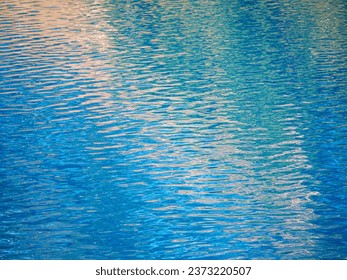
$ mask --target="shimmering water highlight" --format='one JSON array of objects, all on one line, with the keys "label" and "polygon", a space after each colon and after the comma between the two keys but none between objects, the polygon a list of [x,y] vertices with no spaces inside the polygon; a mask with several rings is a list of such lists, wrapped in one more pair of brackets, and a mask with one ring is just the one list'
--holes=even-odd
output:
[{"label": "shimmering water highlight", "polygon": [[3,0],[0,4],[0,259],[347,259],[346,189],[347,157],[346,5],[344,0],[286,1],[180,0],[175,1],[159,0]]}]

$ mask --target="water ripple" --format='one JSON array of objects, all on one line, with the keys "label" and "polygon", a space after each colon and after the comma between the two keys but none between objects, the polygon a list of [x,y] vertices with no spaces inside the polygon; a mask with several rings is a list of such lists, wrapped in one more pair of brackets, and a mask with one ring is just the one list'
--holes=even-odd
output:
[{"label": "water ripple", "polygon": [[38,0],[7,0],[0,3],[0,157],[0,259],[346,259],[346,173],[346,42],[345,21],[346,8],[342,0],[306,2],[250,1],[188,1]]}]

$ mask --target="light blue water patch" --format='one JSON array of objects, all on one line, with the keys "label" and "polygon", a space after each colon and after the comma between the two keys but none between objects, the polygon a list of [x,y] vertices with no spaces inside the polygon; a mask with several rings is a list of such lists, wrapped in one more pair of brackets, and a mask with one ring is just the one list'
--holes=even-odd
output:
[{"label": "light blue water patch", "polygon": [[346,6],[343,0],[315,1],[251,1],[215,0],[176,1],[112,0],[25,1],[5,0],[0,5],[0,259],[347,259],[346,199],[347,172],[346,17]]}]

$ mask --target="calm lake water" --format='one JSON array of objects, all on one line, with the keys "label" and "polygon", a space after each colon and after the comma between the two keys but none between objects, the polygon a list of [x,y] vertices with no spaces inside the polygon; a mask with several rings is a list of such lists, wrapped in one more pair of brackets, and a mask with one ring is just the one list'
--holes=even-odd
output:
[{"label": "calm lake water", "polygon": [[347,259],[347,91],[347,6],[344,0],[281,1],[269,0],[247,1],[231,0],[2,0],[0,7],[0,259]]}]

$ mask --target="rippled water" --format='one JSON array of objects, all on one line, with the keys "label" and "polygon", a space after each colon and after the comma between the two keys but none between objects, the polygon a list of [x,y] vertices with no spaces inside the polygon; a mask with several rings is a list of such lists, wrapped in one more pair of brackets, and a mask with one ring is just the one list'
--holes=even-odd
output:
[{"label": "rippled water", "polygon": [[252,1],[230,0],[2,0],[0,7],[0,259],[323,259],[347,259],[347,209],[346,196],[347,153],[346,4],[345,0],[285,1],[265,0]]}]

